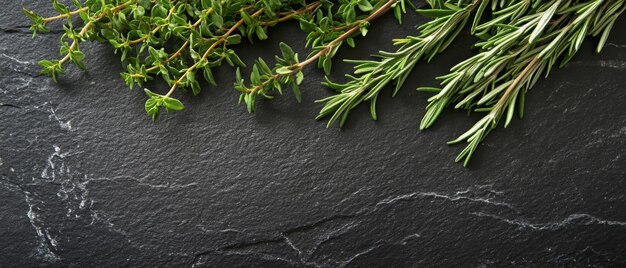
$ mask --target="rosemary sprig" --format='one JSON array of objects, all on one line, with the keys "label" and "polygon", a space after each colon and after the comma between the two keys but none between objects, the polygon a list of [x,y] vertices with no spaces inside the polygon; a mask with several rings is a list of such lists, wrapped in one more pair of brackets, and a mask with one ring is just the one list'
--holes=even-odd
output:
[{"label": "rosemary sprig", "polygon": [[393,95],[397,93],[415,65],[420,59],[425,58],[429,61],[436,55],[445,49],[458,34],[469,19],[472,12],[480,1],[474,1],[466,5],[461,0],[461,7],[450,3],[443,4],[439,1],[431,1],[431,9],[422,9],[417,12],[435,18],[419,27],[420,36],[409,36],[405,38],[394,40],[394,44],[401,47],[395,52],[387,52],[381,51],[377,56],[378,60],[350,60],[346,61],[355,64],[354,71],[355,76],[347,75],[350,81],[344,84],[333,83],[327,79],[325,85],[335,90],[337,94],[318,101],[325,104],[316,118],[320,119],[329,116],[328,127],[339,120],[339,125],[343,126],[351,110],[364,101],[370,101],[370,112],[373,119],[377,120],[376,109],[376,101],[381,90],[390,82],[394,82],[396,86]]},{"label": "rosemary sprig", "polygon": [[[520,42],[526,38],[532,38],[531,34],[541,33],[560,5],[562,1],[556,0],[547,2],[539,7],[532,15],[519,19],[520,23],[508,23],[509,27],[499,32],[488,40],[478,44],[484,51],[452,68],[452,73],[441,78],[443,89],[421,88],[417,90],[432,92],[438,92],[438,94],[430,98],[426,113],[419,128],[424,129],[430,127],[453,98],[462,90],[468,91],[476,87],[481,88],[498,78],[497,73],[509,63],[513,61],[529,47],[526,42]],[[493,19],[500,21],[502,17],[511,17],[507,15],[517,11],[514,9],[505,9],[506,13]],[[468,103],[472,98],[461,100],[460,105]],[[486,25],[496,25],[489,21]],[[513,49],[521,44],[520,49]],[[511,51],[511,53],[501,53],[504,51]],[[474,91],[477,95],[480,91]]]},{"label": "rosemary sprig", "polygon": [[394,40],[399,49],[395,52],[379,52],[376,60],[358,60],[348,61],[355,64],[354,75],[347,75],[349,82],[342,84],[325,81],[326,85],[335,90],[336,94],[319,101],[325,104],[317,119],[329,116],[328,127],[336,122],[343,126],[351,110],[364,101],[370,101],[370,112],[373,119],[377,119],[375,104],[379,93],[390,82],[395,83],[394,96],[420,59],[430,60],[449,45],[468,21],[472,21],[470,32],[481,40],[475,45],[481,52],[451,68],[451,73],[439,78],[442,88],[424,87],[417,88],[421,92],[436,93],[430,99],[419,129],[425,129],[432,126],[446,107],[453,105],[458,109],[488,113],[465,133],[449,144],[468,141],[468,146],[460,153],[456,160],[467,164],[480,143],[497,125],[501,118],[505,116],[505,128],[510,123],[516,110],[522,118],[526,92],[535,84],[542,73],[548,74],[557,61],[561,60],[560,66],[564,66],[576,53],[586,36],[600,36],[597,52],[601,50],[616,19],[626,9],[624,0],[593,0],[589,1],[557,0],[544,1],[536,0],[516,1],[506,0],[440,1],[429,1],[430,8],[419,12],[434,19],[419,27],[420,35]]},{"label": "rosemary sprig", "polygon": [[528,10],[526,15],[514,20],[505,26],[495,26],[494,31],[497,33],[482,43],[483,52],[454,67],[452,73],[441,78],[445,87],[430,99],[427,113],[422,122],[422,127],[426,128],[432,124],[440,112],[440,106],[455,103],[457,108],[462,108],[470,111],[487,112],[485,116],[466,132],[450,143],[469,142],[466,147],[459,155],[455,161],[463,161],[466,166],[482,140],[498,125],[504,115],[504,127],[508,126],[517,110],[521,118],[523,114],[526,93],[537,81],[544,72],[547,77],[552,67],[562,58],[559,66],[564,66],[576,53],[587,35],[603,34],[597,51],[602,47],[610,30],[610,26],[626,7],[624,0],[612,1],[601,0],[583,1],[554,1],[535,1],[533,7]]}]

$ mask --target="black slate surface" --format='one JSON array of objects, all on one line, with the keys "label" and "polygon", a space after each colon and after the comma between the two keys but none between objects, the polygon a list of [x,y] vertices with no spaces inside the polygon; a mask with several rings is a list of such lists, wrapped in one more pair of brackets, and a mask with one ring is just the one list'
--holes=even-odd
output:
[{"label": "black slate surface", "polygon": [[[36,60],[56,57],[59,32],[48,34],[32,41],[18,1],[3,1],[0,16],[0,267],[158,267],[372,267],[449,266],[490,267],[513,266],[615,267],[626,265],[626,182],[625,178],[626,98],[626,17],[619,19],[603,53],[596,56],[589,41],[569,66],[540,81],[527,97],[527,117],[490,134],[467,169],[451,161],[461,148],[444,144],[472,125],[476,118],[451,110],[431,131],[417,131],[427,96],[412,90],[419,85],[435,85],[434,76],[443,74],[455,63],[471,54],[472,39],[466,34],[431,64],[420,64],[396,99],[384,93],[379,102],[379,122],[370,121],[366,107],[354,111],[345,129],[325,128],[324,123],[313,120],[320,106],[312,101],[331,94],[319,84],[323,76],[319,70],[307,69],[301,105],[288,94],[272,102],[259,102],[257,113],[252,115],[236,104],[238,95],[232,88],[233,69],[221,68],[217,75],[221,87],[207,87],[199,97],[181,96],[188,109],[167,115],[155,125],[143,112],[144,93],[126,89],[120,76],[121,66],[109,46],[96,44],[86,46],[88,72],[70,71],[57,84],[40,75]],[[361,58],[380,49],[391,49],[390,39],[411,34],[422,19],[410,14],[403,25],[397,27],[390,15],[375,22],[367,38],[359,38],[359,49],[341,49],[335,63],[335,79],[352,68],[340,62],[341,58]],[[304,39],[294,23],[272,29],[270,40],[240,47],[248,63],[258,56],[272,57],[281,40],[301,49]],[[50,13],[48,1],[23,1],[24,6]],[[151,88],[165,90],[164,86],[156,82]]]}]

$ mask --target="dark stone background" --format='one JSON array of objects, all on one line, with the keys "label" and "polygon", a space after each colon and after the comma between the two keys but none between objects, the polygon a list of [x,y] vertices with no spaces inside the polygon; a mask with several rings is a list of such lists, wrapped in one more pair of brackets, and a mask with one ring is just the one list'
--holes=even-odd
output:
[{"label": "dark stone background", "polygon": [[[234,70],[225,67],[218,70],[219,87],[207,87],[199,97],[179,95],[187,106],[186,111],[164,115],[158,124],[152,123],[143,110],[144,95],[140,90],[130,91],[123,85],[118,58],[106,44],[85,45],[88,70],[82,73],[72,68],[57,84],[39,74],[38,60],[57,57],[59,31],[32,40],[18,1],[2,0],[0,14],[0,267],[186,266],[217,267],[467,266],[471,267],[524,266],[626,266],[626,192],[624,143],[626,136],[626,17],[620,17],[602,55],[593,53],[594,40],[588,42],[569,66],[553,73],[549,79],[540,81],[527,98],[527,117],[492,133],[480,148],[468,169],[452,161],[462,146],[449,147],[444,144],[472,125],[477,117],[449,110],[431,131],[417,131],[427,95],[414,91],[415,86],[435,85],[434,76],[443,74],[455,63],[470,55],[472,40],[466,33],[431,64],[420,64],[399,95],[392,99],[388,90],[379,99],[379,122],[371,122],[366,106],[354,111],[345,129],[328,128],[313,119],[321,106],[312,101],[331,94],[319,84],[323,76],[318,69],[307,68],[302,104],[297,104],[289,93],[273,102],[260,101],[255,115],[236,105],[238,95],[232,88]],[[413,28],[424,19],[409,14],[401,27],[389,15],[375,22],[367,38],[359,38],[359,49],[341,48],[335,62],[334,77],[339,80],[351,67],[339,61],[344,58],[363,58],[380,49],[392,49],[390,39],[416,33]],[[277,52],[280,40],[302,49],[304,39],[294,22],[272,29],[270,40],[239,47],[248,64],[257,56],[269,58]],[[26,6],[50,15],[49,1],[23,1]],[[156,90],[166,90],[162,84],[149,85]]]}]

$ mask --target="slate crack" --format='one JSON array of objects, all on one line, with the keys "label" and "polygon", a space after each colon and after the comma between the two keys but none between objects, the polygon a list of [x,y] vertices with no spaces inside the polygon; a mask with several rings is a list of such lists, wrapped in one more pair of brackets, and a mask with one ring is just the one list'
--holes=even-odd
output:
[{"label": "slate crack", "polygon": [[381,247],[383,245],[381,244],[375,244],[367,249],[357,253],[343,262],[339,263],[339,267],[344,267],[346,266],[356,259],[361,256],[369,253]]},{"label": "slate crack", "polygon": [[276,256],[269,254],[254,252],[219,252],[218,250],[218,253],[229,256],[229,255],[246,256],[254,256],[264,260],[271,260],[285,262],[294,265],[300,264],[294,261]]},{"label": "slate crack", "polygon": [[0,103],[0,107],[5,107],[12,108],[21,109],[22,107],[17,105],[5,103]]},{"label": "slate crack", "polygon": [[[267,239],[255,240],[248,242],[237,243],[219,248],[205,251],[195,254],[191,264],[194,268],[202,256],[213,253],[228,254],[245,254],[261,256],[265,259],[277,259],[287,261],[291,264],[302,266],[301,265],[316,267],[328,267],[328,265],[321,264],[310,260],[314,253],[320,245],[333,238],[337,233],[341,233],[345,230],[348,230],[357,225],[353,222],[345,224],[330,232],[318,237],[315,245],[311,250],[307,251],[299,248],[294,243],[289,237],[290,234],[311,230],[320,225],[340,218],[352,218],[348,216],[336,216],[300,226],[295,227],[279,233],[279,234]],[[273,243],[282,243],[290,247],[297,254],[297,260],[290,260],[269,254],[253,252],[255,251],[249,248]],[[246,233],[241,231],[236,231],[239,233]],[[330,261],[336,264],[340,262]],[[230,228],[226,230],[232,231]],[[225,232],[223,230],[219,232]]]},{"label": "slate crack", "polygon": [[218,250],[226,251],[230,251],[244,248],[248,247],[261,245],[271,243],[275,243],[282,242],[283,239],[279,238],[274,238],[272,239],[262,240],[250,242],[237,243],[232,245],[226,246],[219,249]]},{"label": "slate crack", "polygon": [[539,223],[532,223],[522,219],[509,219],[496,215],[479,212],[470,214],[480,217],[485,217],[494,219],[508,224],[515,225],[522,229],[526,228],[534,230],[543,231],[547,230],[552,231],[571,226],[583,226],[596,225],[617,226],[626,229],[626,222],[618,221],[606,220],[587,214],[572,214],[562,220],[557,222]]},{"label": "slate crack", "polygon": [[269,254],[256,252],[252,251],[239,251],[236,249],[244,248],[250,246],[259,245],[269,243],[282,242],[283,240],[279,238],[273,239],[259,241],[251,243],[241,243],[220,248],[216,249],[212,249],[204,251],[194,254],[191,265],[192,268],[198,266],[200,258],[211,253],[215,253],[228,256],[233,255],[249,255],[258,257],[265,260],[276,260],[288,263],[294,265],[301,264],[294,261]]},{"label": "slate crack", "polygon": [[519,214],[519,211],[512,205],[505,202],[495,201],[489,197],[475,197],[473,192],[480,191],[487,191],[488,195],[493,195],[498,196],[504,193],[492,190],[492,185],[477,185],[479,186],[474,186],[462,191],[458,191],[453,194],[448,194],[433,192],[424,192],[420,191],[389,197],[378,202],[372,207],[366,207],[357,212],[357,214],[367,213],[371,211],[377,211],[381,206],[392,205],[404,201],[409,201],[424,197],[428,197],[436,199],[441,199],[453,202],[460,201],[465,201],[475,203],[479,203],[506,208]]},{"label": "slate crack", "polygon": [[560,254],[547,261],[553,264],[559,264],[561,265],[569,263],[589,263],[598,264],[603,263],[607,264],[611,263],[614,265],[618,263],[612,263],[616,259],[612,254],[609,254],[595,250],[592,246],[588,246],[584,248],[585,249],[564,254]]},{"label": "slate crack", "polygon": [[304,231],[312,229],[322,224],[340,219],[349,219],[354,217],[356,215],[333,215],[335,216],[324,218],[322,219],[314,222],[291,228],[287,230],[283,231],[283,233],[287,234],[287,235],[292,233]]},{"label": "slate crack", "polygon": [[308,262],[312,258],[314,254],[318,249],[321,246],[328,242],[338,238],[339,237],[360,224],[360,222],[356,222],[352,221],[352,222],[342,225],[338,228],[336,228],[331,231],[321,235],[317,236],[314,245],[306,254],[307,256],[304,255],[305,252],[295,247],[291,241],[286,234],[283,234],[288,244],[297,251],[303,262]]},{"label": "slate crack", "polygon": [[[240,253],[253,254],[254,249],[248,249],[246,248],[272,243],[285,243],[296,253],[298,264],[317,267],[337,266],[342,267],[348,265],[357,258],[374,250],[380,247],[384,244],[388,244],[406,246],[410,241],[422,237],[418,234],[410,234],[396,241],[379,241],[364,251],[359,252],[344,260],[337,260],[327,259],[322,263],[311,261],[311,259],[320,246],[360,224],[360,221],[356,218],[365,216],[380,210],[387,206],[392,206],[401,202],[411,201],[423,198],[441,199],[445,201],[454,202],[467,202],[499,207],[518,213],[520,212],[512,205],[508,203],[494,200],[495,197],[504,195],[504,192],[493,190],[493,185],[477,185],[466,189],[449,194],[434,192],[424,192],[420,191],[394,196],[388,197],[377,202],[372,206],[365,207],[352,214],[338,214],[325,218],[281,231],[269,239],[257,240],[249,242],[239,243],[216,249],[210,250],[196,254],[193,260],[194,266],[202,256],[208,254],[216,252],[226,252],[235,251]],[[339,220],[350,220],[350,222],[336,227],[331,231],[316,235],[313,242],[313,246],[306,249],[299,247],[291,237],[297,233],[314,231],[319,227],[327,223]],[[264,254],[267,259],[272,255]]]},{"label": "slate crack", "polygon": [[314,266],[317,267],[325,267],[322,265],[318,264],[315,262],[311,262],[309,261],[310,257],[305,257],[303,252],[299,248],[295,246],[292,242],[287,236],[283,234],[282,236],[284,240],[284,242],[297,252],[298,257],[301,263],[305,264],[309,264]]},{"label": "slate crack", "polygon": [[[344,225],[318,238],[324,238],[319,240],[313,249],[307,251],[298,247],[287,234],[289,231],[294,234],[295,230],[307,230],[312,226],[318,225],[322,222],[327,222],[331,220],[330,218],[310,224],[293,228],[281,233],[278,237],[250,242],[239,243],[205,251],[194,254],[191,267],[196,267],[203,256],[213,253],[228,255],[252,255],[267,260],[280,260],[297,266],[318,267],[345,267],[361,256],[369,253],[385,245],[397,245],[406,246],[410,241],[422,237],[418,234],[414,233],[401,238],[394,242],[383,240],[378,241],[366,249],[358,252],[343,260],[326,260],[322,263],[311,261],[313,254],[320,245],[333,238],[337,233],[341,233],[345,230],[348,230],[359,224],[352,222]],[[297,253],[297,260],[277,256],[270,254],[257,252],[248,248],[272,243],[284,243]]]},{"label": "slate crack", "polygon": [[182,189],[190,187],[197,186],[199,183],[191,183],[185,184],[171,183],[169,182],[161,184],[155,184],[146,182],[145,179],[146,177],[140,179],[130,176],[121,175],[123,176],[109,177],[95,178],[91,178],[87,179],[87,182],[102,181],[110,181],[129,180],[137,182],[137,185],[144,186],[155,189],[168,189],[166,190]]}]

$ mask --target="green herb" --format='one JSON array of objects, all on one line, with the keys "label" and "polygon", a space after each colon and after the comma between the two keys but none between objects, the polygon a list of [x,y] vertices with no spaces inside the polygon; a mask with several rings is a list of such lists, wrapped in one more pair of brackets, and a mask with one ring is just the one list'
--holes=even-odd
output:
[{"label": "green herb", "polygon": [[[224,1],[202,0],[97,0],[73,1],[73,9],[53,0],[52,7],[60,14],[46,19],[27,9],[22,10],[33,22],[31,29],[33,36],[49,31],[48,24],[55,21],[64,21],[60,49],[60,59],[39,61],[44,73],[56,80],[64,72],[66,63],[71,63],[83,70],[85,56],[80,49],[81,42],[96,41],[112,44],[126,69],[121,75],[129,88],[140,87],[149,80],[160,76],[171,88],[162,94],[143,89],[146,95],[145,110],[154,121],[162,111],[181,111],[185,106],[173,96],[180,89],[198,95],[201,91],[198,73],[210,84],[217,86],[212,69],[225,63],[236,68],[235,88],[240,94],[239,101],[245,103],[248,111],[253,113],[258,95],[270,100],[289,86],[297,101],[301,101],[300,85],[304,79],[303,68],[314,63],[327,74],[331,72],[333,58],[341,45],[346,44],[354,48],[356,35],[366,36],[371,22],[391,10],[399,22],[408,5],[414,8],[408,0],[316,0],[240,0]],[[587,36],[599,36],[598,53],[602,49],[616,19],[626,8],[626,0],[428,0],[429,7],[417,12],[432,19],[419,26],[417,35],[394,40],[395,52],[379,52],[374,60],[350,60],[355,66],[346,83],[323,82],[336,93],[319,101],[324,104],[317,118],[329,117],[328,127],[336,123],[343,127],[351,110],[363,102],[369,101],[372,119],[377,120],[376,102],[380,92],[390,84],[394,85],[393,96],[399,91],[417,63],[423,60],[428,62],[448,47],[466,27],[479,40],[476,44],[477,54],[453,67],[449,74],[439,77],[442,87],[419,87],[419,91],[434,94],[429,100],[419,129],[425,129],[433,125],[446,107],[486,113],[475,125],[450,143],[469,143],[456,159],[466,165],[481,142],[503,119],[505,128],[515,115],[523,117],[526,92],[538,81],[541,74],[547,76],[555,65],[564,66],[576,53]],[[250,42],[266,39],[272,25],[295,19],[307,35],[306,46],[310,51],[306,57],[301,57],[285,43],[280,44],[281,55],[276,56],[276,65],[271,67],[260,57],[251,68],[250,87],[246,85],[239,68],[246,66],[236,53],[235,46],[246,39]],[[74,27],[75,16],[82,20],[81,27]]]},{"label": "green herb", "polygon": [[[426,114],[422,120],[421,129],[429,128],[439,116],[443,108],[453,104],[455,108],[488,113],[466,132],[449,143],[453,144],[466,141],[468,144],[455,161],[463,161],[466,166],[482,140],[495,128],[504,116],[504,127],[508,126],[516,112],[521,119],[524,113],[525,94],[543,74],[547,77],[554,65],[564,66],[577,52],[586,36],[602,35],[596,51],[600,51],[615,20],[624,10],[626,1],[609,1],[603,0],[581,1],[569,1],[563,0],[537,1],[510,1],[509,7],[495,10],[493,19],[476,27],[483,40],[475,45],[482,51],[452,68],[451,73],[440,78],[443,87],[439,89],[425,89],[437,94],[430,98]],[[482,5],[488,5],[486,0]]]},{"label": "green herb", "polygon": [[323,83],[339,93],[319,101],[325,103],[317,119],[331,115],[328,126],[340,119],[339,125],[343,126],[350,111],[363,101],[370,101],[372,119],[377,120],[375,105],[379,92],[389,83],[393,81],[396,85],[393,95],[397,93],[417,62],[424,57],[430,60],[437,54],[445,49],[458,34],[468,20],[472,10],[472,5],[460,7],[449,4],[438,9],[420,10],[419,12],[428,16],[438,16],[435,20],[429,21],[418,28],[421,34],[420,36],[411,36],[401,39],[394,40],[394,44],[401,47],[395,52],[380,52],[376,60],[357,60],[347,61],[355,64],[354,76],[348,76],[351,80],[343,85],[327,81]]},{"label": "green herb", "polygon": [[433,125],[445,108],[452,104],[455,108],[488,113],[466,132],[449,143],[453,144],[466,141],[468,145],[455,160],[467,164],[480,143],[498,124],[504,115],[505,127],[509,125],[515,113],[522,117],[524,112],[525,94],[538,80],[542,74],[548,75],[554,65],[564,66],[576,53],[587,36],[600,36],[597,52],[601,50],[616,19],[626,8],[626,0],[592,0],[588,1],[558,0],[529,0],[523,1],[501,0],[474,0],[470,1],[429,1],[431,9],[418,11],[423,15],[433,17],[431,21],[419,27],[420,36],[394,40],[399,47],[396,52],[380,52],[377,60],[349,61],[355,63],[354,76],[348,74],[349,82],[342,84],[326,81],[326,85],[338,93],[320,101],[325,104],[317,118],[330,117],[329,126],[340,119],[339,126],[343,125],[350,111],[363,101],[370,101],[372,119],[377,120],[375,107],[378,94],[390,81],[395,83],[394,96],[418,61],[424,57],[429,61],[449,45],[468,21],[472,20],[471,33],[482,40],[475,45],[481,51],[477,54],[453,67],[450,74],[440,77],[442,88],[422,87],[417,90],[436,94],[430,98],[419,129],[425,129]]},{"label": "green herb", "polygon": [[[147,81],[159,76],[170,86],[170,90],[162,94],[145,91],[149,98],[145,104],[146,112],[156,121],[163,107],[167,110],[181,110],[183,105],[168,106],[178,89],[189,90],[195,95],[200,93],[199,73],[212,85],[218,85],[211,70],[225,62],[231,66],[246,67],[233,48],[245,37],[250,41],[267,39],[269,27],[290,20],[298,20],[302,29],[307,33],[307,44],[315,54],[310,60],[299,64],[298,70],[292,68],[293,75],[284,72],[273,79],[286,83],[291,83],[279,78],[286,77],[299,84],[303,78],[300,68],[317,59],[320,66],[329,72],[331,59],[343,40],[354,47],[353,36],[356,28],[365,36],[370,20],[395,6],[398,18],[405,6],[395,5],[400,0],[342,0],[337,2],[326,0],[311,1],[295,0],[264,0],[260,1],[246,0],[222,1],[200,0],[86,0],[82,5],[78,0],[73,0],[74,10],[54,0],[51,5],[60,15],[44,18],[24,8],[24,13],[33,20],[33,37],[40,32],[48,32],[48,23],[62,19],[65,32],[61,38],[61,60],[44,60],[40,62],[44,73],[51,76],[56,82],[57,76],[65,72],[64,65],[69,62],[82,69],[85,56],[80,50],[80,43],[88,40],[110,43],[120,55],[126,71],[121,74],[127,85],[132,88],[143,85]],[[243,86],[238,86],[248,107],[252,112],[255,98],[259,94],[269,97],[267,88],[255,83],[256,90],[245,90]],[[261,59],[253,68],[253,83],[259,75],[259,68],[264,66]],[[77,15],[84,22],[81,28],[74,27],[72,20]],[[299,90],[295,87],[296,98],[300,100]]]},{"label": "green herb", "polygon": [[[370,22],[395,7],[401,12],[405,11],[404,1],[384,0],[386,1],[373,1],[373,5],[366,1],[351,1],[355,4],[364,12],[371,11],[370,15],[361,19],[355,19],[351,8],[346,10],[350,5],[342,5],[336,14],[329,10],[325,16],[321,11],[309,20],[299,20],[302,30],[310,32],[307,37],[307,43],[313,47],[313,51],[306,60],[300,62],[297,54],[285,43],[280,44],[282,55],[276,57],[277,65],[271,70],[262,58],[258,59],[253,67],[250,79],[252,83],[252,87],[246,87],[238,70],[236,77],[235,88],[241,92],[240,100],[245,102],[249,112],[253,112],[256,96],[261,95],[269,99],[273,98],[270,93],[275,90],[282,94],[283,87],[291,87],[298,102],[302,101],[299,86],[305,77],[301,71],[304,67],[317,61],[317,66],[329,74],[332,63],[331,59],[335,54],[344,41],[354,47],[353,35],[360,33],[365,36]],[[339,15],[344,15],[343,19],[333,21],[333,18]],[[400,16],[396,17],[400,20]]]}]

